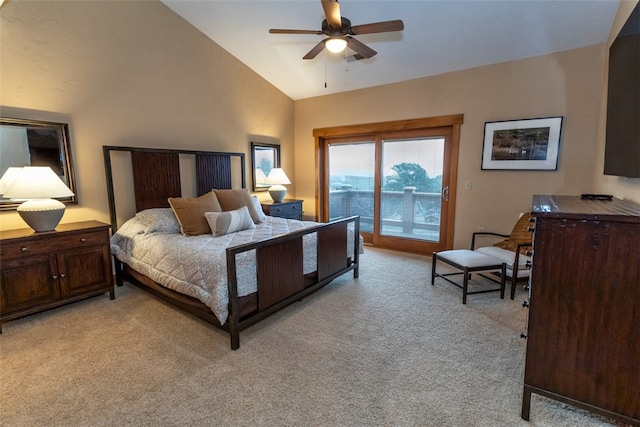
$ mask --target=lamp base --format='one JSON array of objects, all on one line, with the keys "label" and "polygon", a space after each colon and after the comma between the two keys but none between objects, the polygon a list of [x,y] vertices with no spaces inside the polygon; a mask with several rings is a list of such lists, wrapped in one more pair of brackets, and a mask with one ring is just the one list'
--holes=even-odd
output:
[{"label": "lamp base", "polygon": [[17,209],[20,216],[35,232],[53,231],[59,223],[65,211],[65,205],[58,200],[50,199],[34,199],[23,202]]},{"label": "lamp base", "polygon": [[274,202],[278,203],[282,202],[287,192],[287,188],[282,185],[274,185],[269,188],[269,193]]}]

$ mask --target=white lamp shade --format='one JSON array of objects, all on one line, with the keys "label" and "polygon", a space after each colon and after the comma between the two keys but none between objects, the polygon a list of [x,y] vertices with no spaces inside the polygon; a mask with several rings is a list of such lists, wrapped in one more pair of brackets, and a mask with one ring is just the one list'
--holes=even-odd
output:
[{"label": "white lamp shade", "polygon": [[273,168],[270,172],[266,179],[266,184],[277,185],[284,185],[291,184],[291,182],[282,168]]},{"label": "white lamp shade", "polygon": [[345,50],[347,46],[347,41],[343,38],[330,38],[325,41],[325,46],[330,52],[335,53],[339,53]]},{"label": "white lamp shade", "polygon": [[34,166],[24,166],[16,176],[3,194],[4,198],[21,199],[38,199],[49,198],[70,197],[74,195],[64,182],[56,175],[50,167]]},{"label": "white lamp shade", "polygon": [[11,185],[17,176],[22,170],[22,167],[9,167],[0,179],[0,196],[3,196]]}]

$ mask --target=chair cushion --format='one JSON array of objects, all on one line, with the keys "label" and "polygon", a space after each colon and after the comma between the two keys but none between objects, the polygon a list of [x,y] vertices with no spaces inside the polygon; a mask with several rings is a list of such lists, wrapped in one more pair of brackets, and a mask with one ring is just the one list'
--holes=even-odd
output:
[{"label": "chair cushion", "polygon": [[[494,247],[482,247],[475,250],[475,251],[487,256],[495,258],[507,264],[507,275],[511,278],[515,259],[515,252],[497,247],[493,246]],[[518,278],[524,277],[528,277],[530,273],[530,269],[526,268],[527,261],[531,261],[531,257],[526,255],[520,254],[518,262],[519,265],[518,270]]]},{"label": "chair cushion", "polygon": [[478,252],[479,251],[463,250],[448,250],[446,251],[438,252],[437,257],[444,261],[449,261],[462,267],[477,268],[488,266],[494,266],[505,262],[495,258]]}]

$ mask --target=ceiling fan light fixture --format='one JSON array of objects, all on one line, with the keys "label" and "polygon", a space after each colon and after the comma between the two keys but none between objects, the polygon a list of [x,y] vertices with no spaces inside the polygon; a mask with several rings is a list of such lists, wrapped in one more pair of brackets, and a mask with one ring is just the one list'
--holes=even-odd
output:
[{"label": "ceiling fan light fixture", "polygon": [[339,37],[341,38],[330,38],[325,41],[325,45],[326,49],[333,53],[339,53],[345,50],[347,46],[347,40],[344,40],[346,39]]}]

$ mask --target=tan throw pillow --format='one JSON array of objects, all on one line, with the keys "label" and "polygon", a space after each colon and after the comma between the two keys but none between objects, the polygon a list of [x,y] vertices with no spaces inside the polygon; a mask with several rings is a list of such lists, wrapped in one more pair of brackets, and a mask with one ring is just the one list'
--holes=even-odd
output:
[{"label": "tan throw pillow", "polygon": [[214,237],[220,236],[238,231],[255,228],[253,221],[246,206],[232,211],[220,212],[206,212],[204,215],[210,227],[212,233]]},{"label": "tan throw pillow", "polygon": [[248,208],[250,216],[255,224],[258,224],[262,222],[260,214],[255,205],[248,190],[246,189],[223,190],[215,189],[213,191],[218,200],[223,211],[229,211],[238,209],[245,205]]},{"label": "tan throw pillow", "polygon": [[206,212],[220,212],[222,209],[214,193],[210,192],[196,198],[169,198],[168,201],[180,225],[181,233],[186,236],[192,236],[212,233],[204,214]]}]

